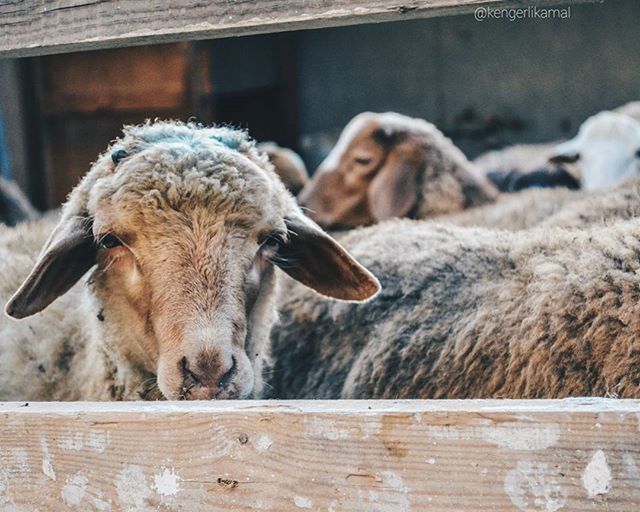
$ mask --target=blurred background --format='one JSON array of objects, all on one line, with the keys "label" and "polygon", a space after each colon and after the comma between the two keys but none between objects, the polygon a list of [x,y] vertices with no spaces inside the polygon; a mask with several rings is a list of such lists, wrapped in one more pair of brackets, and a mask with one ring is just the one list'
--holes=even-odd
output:
[{"label": "blurred background", "polygon": [[248,129],[257,140],[277,142],[301,153],[311,173],[328,152],[345,124],[358,112],[391,110],[433,121],[469,156],[517,142],[545,142],[573,136],[578,126],[591,114],[640,98],[640,1],[618,0],[604,4],[573,5],[568,20],[494,20],[478,22],[471,16],[463,16],[131,48],[0,61],[0,165],[3,177],[12,177],[40,210],[58,206],[124,123],[137,123],[149,118],[172,118],[234,124]]}]

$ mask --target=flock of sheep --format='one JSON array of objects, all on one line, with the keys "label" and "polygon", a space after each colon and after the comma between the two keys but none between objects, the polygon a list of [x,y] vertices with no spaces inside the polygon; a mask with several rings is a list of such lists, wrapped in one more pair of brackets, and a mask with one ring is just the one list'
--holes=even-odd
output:
[{"label": "flock of sheep", "polygon": [[[272,144],[256,144],[242,131],[174,122],[157,122],[131,127],[103,153],[71,194],[61,212],[0,230],[0,298],[7,314],[0,319],[0,400],[104,400],[250,398],[556,398],[570,396],[640,397],[640,155],[640,103],[632,103],[587,119],[574,139],[548,144],[515,146],[470,160],[432,124],[394,113],[356,115],[311,180],[297,154]],[[22,205],[26,219],[34,216],[27,205]]]}]

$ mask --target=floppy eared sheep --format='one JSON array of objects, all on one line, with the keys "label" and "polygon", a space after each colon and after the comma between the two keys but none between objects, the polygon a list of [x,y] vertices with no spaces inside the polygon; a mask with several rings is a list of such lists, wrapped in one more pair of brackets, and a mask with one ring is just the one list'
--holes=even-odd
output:
[{"label": "floppy eared sheep", "polygon": [[276,173],[281,179],[288,190],[295,196],[302,190],[309,180],[309,175],[303,160],[297,153],[288,148],[282,147],[273,142],[266,142],[258,144],[258,149],[265,152],[273,166]]},{"label": "floppy eared sheep", "polygon": [[311,217],[324,227],[338,229],[367,225],[397,217],[428,218],[477,206],[494,201],[498,194],[497,189],[484,177],[473,172],[472,166],[460,150],[433,125],[421,119],[412,118],[395,113],[375,113],[366,112],[358,115],[345,127],[336,145],[298,197],[300,203]]},{"label": "floppy eared sheep", "polygon": [[[398,217],[421,219],[449,216],[460,224],[521,229],[536,224],[557,211],[568,201],[582,196],[568,193],[563,187],[540,191],[528,188],[512,198],[502,193],[432,124],[395,113],[364,113],[355,117],[345,128],[336,145],[297,199],[315,221],[330,229],[348,229]],[[576,138],[553,148],[547,147],[545,157],[562,166],[520,176],[514,189],[535,185],[539,187],[569,177],[574,183],[565,182],[566,188],[575,189],[578,177],[585,190],[596,190],[612,186],[619,181],[639,174],[636,168],[640,159],[637,155],[636,144],[640,149],[640,132],[636,133],[637,122],[625,115],[609,112],[602,112],[585,122]]]},{"label": "floppy eared sheep", "polygon": [[582,124],[576,137],[559,145],[553,150],[550,161],[568,165],[573,164],[576,169],[575,173],[579,176],[581,188],[590,191],[608,188],[624,179],[640,176],[640,122],[626,115],[615,112],[605,111],[592,116]]},{"label": "floppy eared sheep", "polygon": [[[332,298],[363,301],[378,292],[378,281],[335,241],[304,216],[247,134],[238,131],[172,122],[158,122],[125,128],[124,135],[103,154],[71,194],[55,226],[51,218],[13,230],[5,229],[0,236],[0,296],[8,316],[0,319],[0,400],[38,400],[187,399],[242,398],[260,394],[262,364],[269,354],[268,337],[276,315],[275,303],[276,265],[297,280]],[[39,254],[34,249],[45,243]]]},{"label": "floppy eared sheep", "polygon": [[283,295],[280,324],[275,327],[272,343],[274,365],[269,377],[274,396],[281,398],[556,398],[572,396],[599,396],[640,397],[640,220],[630,220],[580,231],[560,228],[517,232],[459,228],[403,219],[353,231],[342,240],[355,257],[381,278],[382,292],[363,306],[325,302],[293,283]]},{"label": "floppy eared sheep", "polygon": [[[440,217],[436,220],[463,226],[480,226],[515,230],[528,228],[542,223],[549,217],[563,210],[566,221],[576,225],[583,216],[583,225],[605,218],[629,217],[634,210],[630,201],[624,198],[625,187],[640,177],[640,124],[627,116],[612,112],[602,112],[585,121],[576,137],[556,147],[552,159],[574,168],[574,173],[580,176],[583,189],[574,191],[559,188],[551,190],[528,190],[513,194],[504,194],[493,204],[447,216]],[[590,203],[598,204],[598,192],[603,193],[619,186],[622,193],[615,192],[607,198],[608,203],[589,211]],[[574,210],[572,204],[581,200],[581,205]],[[616,201],[620,201],[620,207],[615,206]]]},{"label": "floppy eared sheep", "polygon": [[603,111],[589,118],[581,126],[578,134],[572,141],[538,144],[520,144],[484,153],[472,161],[477,172],[487,176],[501,192],[513,192],[533,187],[566,187],[572,189],[583,188],[593,190],[604,188],[616,183],[621,178],[638,175],[637,169],[631,168],[623,161],[639,149],[638,126],[640,119],[640,102],[631,102],[611,111]]}]

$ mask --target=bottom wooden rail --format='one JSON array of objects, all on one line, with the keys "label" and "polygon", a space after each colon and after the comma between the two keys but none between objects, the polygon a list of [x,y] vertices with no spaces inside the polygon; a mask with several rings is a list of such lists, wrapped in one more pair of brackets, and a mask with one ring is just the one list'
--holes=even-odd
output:
[{"label": "bottom wooden rail", "polygon": [[200,511],[273,510],[354,511],[520,511],[601,510],[637,512],[640,508],[640,400],[570,399],[529,401],[470,400],[462,401],[285,401],[109,403],[0,403],[0,510],[49,511],[63,510],[134,511],[169,510]]}]

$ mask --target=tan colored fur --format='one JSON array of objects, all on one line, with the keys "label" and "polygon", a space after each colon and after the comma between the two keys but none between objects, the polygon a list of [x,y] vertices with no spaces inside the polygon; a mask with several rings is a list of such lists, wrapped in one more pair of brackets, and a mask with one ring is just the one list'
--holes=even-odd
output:
[{"label": "tan colored fur", "polygon": [[274,170],[283,182],[285,186],[293,195],[297,195],[309,181],[309,176],[304,162],[300,156],[292,150],[286,147],[282,147],[273,142],[258,143],[258,148],[266,153],[274,167]]},{"label": "tan colored fur", "polygon": [[601,396],[640,397],[640,220],[633,219],[582,230],[556,228],[513,232],[451,227],[429,222],[391,221],[351,232],[341,240],[359,259],[381,277],[382,291],[374,300],[356,309],[348,304],[324,303],[293,284],[283,294],[281,322],[274,330],[273,349],[275,364],[270,379],[276,397],[287,398],[558,398],[570,396]]},{"label": "tan colored fur", "polygon": [[561,141],[537,144],[519,144],[506,147],[502,149],[489,151],[482,154],[473,160],[475,172],[479,173],[484,176],[489,172],[505,172],[516,171],[522,174],[547,166],[549,159],[553,154],[553,150]]},{"label": "tan colored fur", "polygon": [[345,127],[336,145],[314,175],[311,182],[299,195],[299,201],[307,210],[309,215],[323,226],[336,229],[367,225],[394,217],[427,218],[493,202],[498,192],[487,179],[474,173],[471,165],[461,151],[433,125],[421,119],[412,118],[395,113],[366,113],[358,115]]},{"label": "tan colored fur", "polygon": [[[324,293],[349,299],[362,299],[378,291],[377,282],[335,242],[304,217],[266,159],[245,133],[225,128],[206,128],[191,124],[160,122],[125,128],[124,136],[103,153],[71,195],[55,228],[49,219],[16,231],[2,232],[0,250],[4,252],[0,300],[3,304],[24,280],[6,307],[8,313],[22,321],[0,318],[0,362],[9,365],[0,377],[0,399],[82,399],[87,400],[152,398],[240,398],[261,394],[261,366],[268,357],[268,336],[276,315],[274,296],[276,282],[274,264],[281,248],[289,248],[298,258],[281,262],[287,272]],[[110,246],[99,245],[110,236],[121,243]],[[324,250],[322,261],[314,261],[315,253]],[[44,243],[44,248],[36,259],[34,249]],[[278,245],[266,242],[280,236]],[[312,250],[307,250],[307,240],[312,240]],[[52,232],[45,244],[45,232]],[[81,274],[94,267],[83,279]]]},{"label": "tan colored fur", "polygon": [[584,197],[586,193],[582,191],[575,191],[563,188],[553,189],[530,189],[511,194],[504,194],[494,203],[445,216],[435,217],[436,221],[454,225],[472,227],[472,226],[516,231],[536,226],[558,212]]}]

